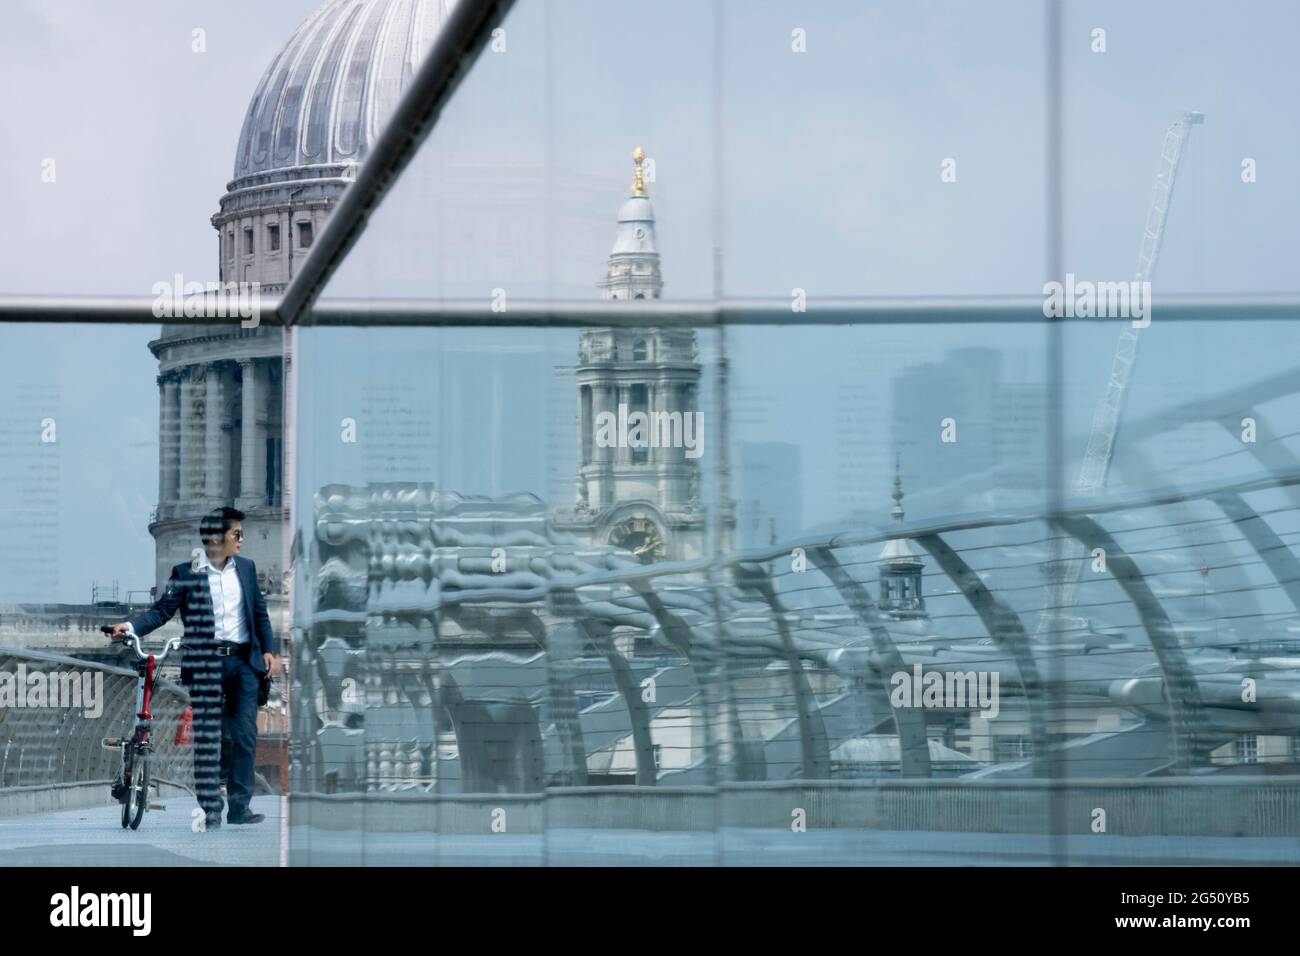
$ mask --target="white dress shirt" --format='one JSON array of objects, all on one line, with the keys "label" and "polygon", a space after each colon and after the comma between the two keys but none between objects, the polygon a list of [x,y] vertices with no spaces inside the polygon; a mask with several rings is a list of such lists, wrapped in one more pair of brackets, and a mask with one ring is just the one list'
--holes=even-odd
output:
[{"label": "white dress shirt", "polygon": [[245,617],[242,612],[242,591],[233,556],[227,558],[224,568],[217,570],[205,553],[200,556],[199,567],[206,572],[214,612],[214,635],[216,640],[237,644],[249,643],[250,637]]}]

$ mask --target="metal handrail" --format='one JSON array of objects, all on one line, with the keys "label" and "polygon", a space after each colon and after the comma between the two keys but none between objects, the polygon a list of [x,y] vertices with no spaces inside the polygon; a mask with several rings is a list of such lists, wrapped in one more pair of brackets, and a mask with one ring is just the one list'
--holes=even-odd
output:
[{"label": "metal handrail", "polygon": [[[1044,317],[1042,295],[955,296],[884,296],[811,298],[806,312],[792,312],[789,298],[736,298],[712,300],[594,302],[587,300],[510,300],[505,311],[494,311],[490,300],[416,298],[388,299],[324,298],[294,317],[290,302],[277,295],[259,299],[259,325],[405,327],[409,326],[586,328],[599,327],[843,326],[847,325],[982,324],[1104,325],[1120,319],[1058,319]],[[0,297],[0,322],[72,322],[92,324],[159,324],[152,297],[7,295]],[[1287,321],[1300,319],[1300,293],[1233,295],[1196,294],[1161,296],[1155,322]],[[195,325],[238,328],[243,320],[238,316],[193,319]],[[338,209],[329,222],[338,221]]]}]

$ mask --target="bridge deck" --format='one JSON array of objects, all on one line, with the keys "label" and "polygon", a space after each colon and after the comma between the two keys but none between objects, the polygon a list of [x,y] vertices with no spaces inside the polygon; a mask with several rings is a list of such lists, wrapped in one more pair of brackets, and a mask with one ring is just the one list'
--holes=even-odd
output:
[{"label": "bridge deck", "polygon": [[[199,834],[191,830],[188,799],[169,799],[167,811],[151,811],[138,832],[121,829],[115,805],[0,818],[0,866],[276,866],[282,862],[282,840],[289,839],[288,863],[322,865],[710,865],[714,864],[804,866],[839,865],[1051,865],[1061,845],[1044,836],[839,829],[798,833],[756,828],[727,828],[718,833],[556,829],[540,834],[437,835],[426,832],[361,834],[282,825],[281,800],[259,796],[252,806],[268,818],[263,824]],[[1124,837],[1108,835],[1071,835],[1063,843],[1070,865],[1300,865],[1300,839],[1207,837]]]},{"label": "bridge deck", "polygon": [[0,817],[0,866],[272,866],[280,864],[281,828],[281,798],[258,796],[252,802],[253,811],[266,814],[266,821],[252,826],[224,826],[214,832],[193,832],[190,811],[197,808],[192,798],[185,796],[164,799],[165,810],[149,810],[137,832],[122,828],[117,804],[37,814]]}]

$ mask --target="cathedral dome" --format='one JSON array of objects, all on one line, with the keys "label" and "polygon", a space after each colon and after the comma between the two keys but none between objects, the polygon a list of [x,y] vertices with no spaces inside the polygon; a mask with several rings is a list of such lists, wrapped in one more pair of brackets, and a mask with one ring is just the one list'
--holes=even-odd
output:
[{"label": "cathedral dome", "polygon": [[266,70],[249,105],[238,143],[234,165],[234,181],[276,170],[360,163],[381,131],[449,13],[453,0],[328,0],[301,25]]}]

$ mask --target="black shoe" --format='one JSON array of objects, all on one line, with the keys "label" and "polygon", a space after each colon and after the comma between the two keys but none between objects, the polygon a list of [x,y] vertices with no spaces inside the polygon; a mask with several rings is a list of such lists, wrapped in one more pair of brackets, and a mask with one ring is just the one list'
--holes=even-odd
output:
[{"label": "black shoe", "polygon": [[209,831],[219,829],[222,824],[221,813],[213,813],[205,814],[205,830]]},{"label": "black shoe", "polygon": [[227,814],[227,823],[234,825],[241,825],[262,823],[265,819],[265,814],[246,812],[239,814]]}]

